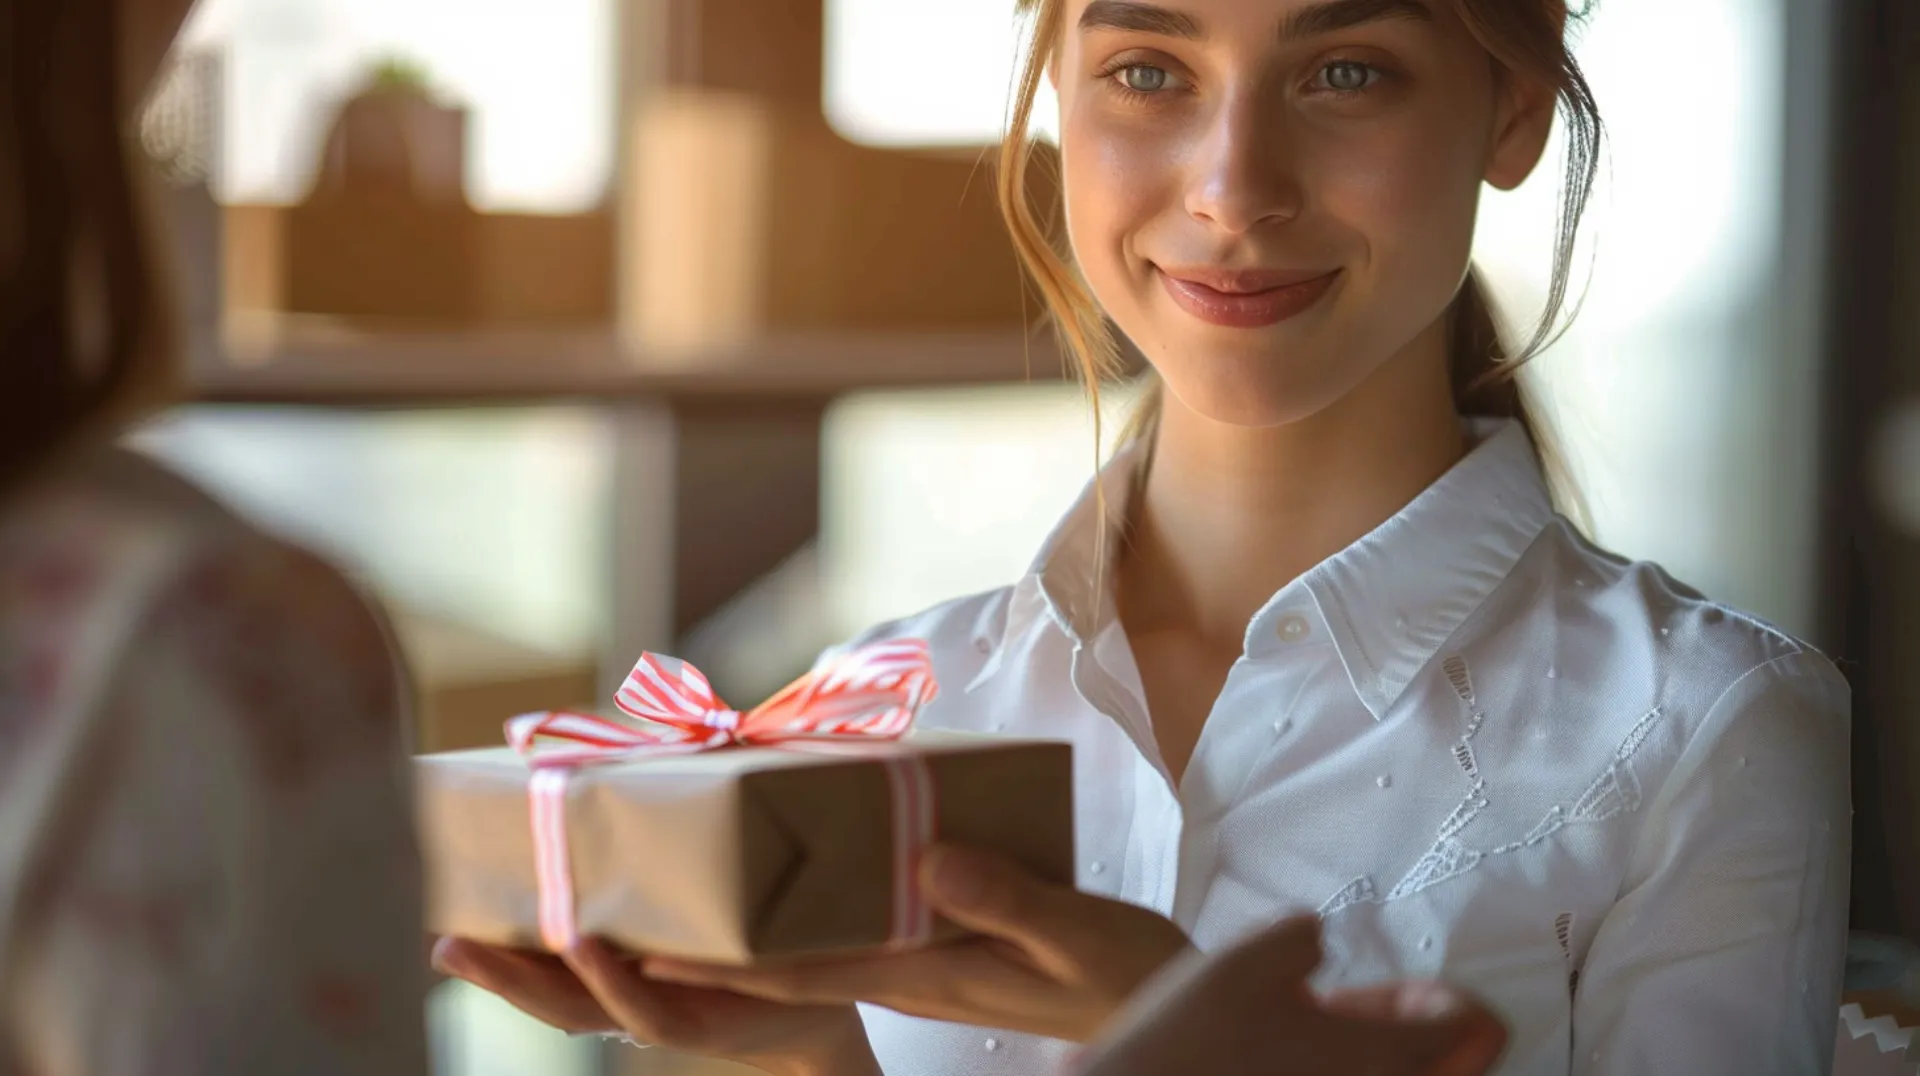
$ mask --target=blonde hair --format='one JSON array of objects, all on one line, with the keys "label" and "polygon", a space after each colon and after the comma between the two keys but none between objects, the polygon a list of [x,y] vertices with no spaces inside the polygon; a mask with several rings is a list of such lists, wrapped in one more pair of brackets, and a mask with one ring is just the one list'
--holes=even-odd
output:
[{"label": "blonde hair", "polygon": [[[1462,414],[1511,418],[1519,421],[1532,440],[1562,507],[1578,517],[1585,515],[1562,455],[1516,377],[1521,367],[1552,343],[1562,330],[1574,265],[1577,231],[1597,176],[1602,123],[1593,94],[1566,40],[1570,21],[1586,14],[1569,12],[1564,0],[1454,0],[1459,14],[1476,40],[1503,68],[1559,86],[1559,110],[1567,137],[1566,181],[1560,199],[1552,273],[1545,309],[1520,349],[1510,349],[1479,273],[1471,269],[1450,310],[1449,361],[1455,404]],[[1099,386],[1123,373],[1119,344],[1096,299],[1077,270],[1052,213],[1035,204],[1031,174],[1038,144],[1029,134],[1037,95],[1064,29],[1065,0],[1016,0],[1018,12],[1030,21],[1032,38],[1013,98],[997,176],[997,196],[1017,252],[1093,399],[1097,438],[1100,425]],[[1122,432],[1121,442],[1149,439],[1157,424],[1163,389],[1152,381]]]},{"label": "blonde hair", "polygon": [[109,437],[124,422],[170,392],[172,355],[163,345],[168,315],[150,261],[131,161],[116,0],[0,0],[0,495],[10,494],[24,480],[69,450]]}]

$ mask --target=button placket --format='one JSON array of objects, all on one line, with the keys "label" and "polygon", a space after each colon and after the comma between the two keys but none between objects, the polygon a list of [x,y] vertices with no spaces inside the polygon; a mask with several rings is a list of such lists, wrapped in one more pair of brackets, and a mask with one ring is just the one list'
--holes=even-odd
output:
[{"label": "button placket", "polygon": [[1163,914],[1171,914],[1178,877],[1178,866],[1184,826],[1184,817],[1180,805],[1157,769],[1144,758],[1138,758],[1134,771],[1135,800],[1127,836],[1126,872],[1114,890],[1124,898],[1151,908]]}]

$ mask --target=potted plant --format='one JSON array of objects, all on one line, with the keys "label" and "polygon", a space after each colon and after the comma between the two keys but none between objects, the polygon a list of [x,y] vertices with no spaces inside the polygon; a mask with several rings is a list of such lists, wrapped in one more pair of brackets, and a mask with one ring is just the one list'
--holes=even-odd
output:
[{"label": "potted plant", "polygon": [[375,66],[358,91],[341,105],[326,138],[313,191],[304,203],[291,209],[285,219],[285,301],[292,310],[377,322],[471,323],[479,302],[476,216],[464,196],[467,110],[436,99],[422,65],[396,57]]},{"label": "potted plant", "polygon": [[359,91],[343,103],[329,131],[322,154],[314,195],[316,199],[343,194],[399,199],[439,205],[463,204],[468,114],[465,108],[442,103],[434,94],[426,67],[405,57],[390,57],[374,67]]}]

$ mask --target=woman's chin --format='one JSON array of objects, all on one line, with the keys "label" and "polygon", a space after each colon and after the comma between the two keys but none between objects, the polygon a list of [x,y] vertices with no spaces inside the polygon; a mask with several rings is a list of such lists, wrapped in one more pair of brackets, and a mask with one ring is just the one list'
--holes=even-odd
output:
[{"label": "woman's chin", "polygon": [[1178,401],[1177,405],[1212,424],[1246,428],[1270,428],[1288,425],[1306,419],[1330,406],[1342,395],[1317,379],[1275,378],[1269,364],[1265,364],[1264,376],[1213,376],[1201,378],[1161,376],[1169,394]]}]

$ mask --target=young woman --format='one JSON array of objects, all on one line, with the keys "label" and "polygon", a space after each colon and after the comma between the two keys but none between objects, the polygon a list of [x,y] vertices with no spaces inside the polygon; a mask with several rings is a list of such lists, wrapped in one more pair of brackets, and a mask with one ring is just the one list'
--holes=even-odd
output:
[{"label": "young woman", "polygon": [[[1045,1073],[1183,948],[1217,949],[1295,910],[1319,913],[1328,957],[1314,985],[1335,992],[1396,979],[1444,978],[1482,995],[1511,1027],[1506,1075],[1822,1073],[1831,1062],[1848,899],[1848,689],[1826,660],[1792,638],[1592,544],[1553,507],[1549,448],[1513,377],[1556,319],[1510,350],[1469,267],[1481,187],[1514,188],[1537,167],[1558,105],[1572,150],[1552,305],[1564,297],[1574,226],[1593,176],[1599,117],[1567,46],[1566,0],[1030,0],[1037,45],[1012,116],[1020,134],[1042,76],[1058,88],[1066,249],[1053,246],[1023,195],[1027,147],[1016,136],[1000,184],[1017,244],[1090,378],[1110,367],[1109,320],[1146,355],[1158,380],[1144,420],[1018,582],[875,631],[930,639],[945,692],[923,717],[934,726],[1072,739],[1076,758],[1081,895],[1049,890],[965,851],[933,856],[926,879],[942,906],[991,940],[929,952],[808,968],[743,973],[649,961],[636,973],[591,948],[569,956],[586,985],[532,960],[452,945],[447,962],[557,1022],[582,1027],[614,1016],[635,1035],[791,1072]],[[709,1008],[664,990],[667,981],[722,989]]]},{"label": "young woman", "polygon": [[253,531],[179,479],[109,444],[121,425],[165,401],[174,357],[168,311],[136,191],[141,177],[126,146],[132,116],[190,4],[183,0],[0,0],[0,1073],[39,1076],[202,1076],[213,1073],[417,1076],[425,1071],[418,869],[408,819],[400,724],[405,691],[380,621],[344,578],[320,562]]}]

